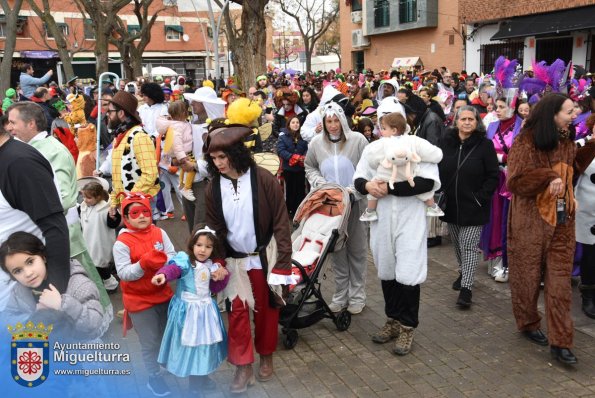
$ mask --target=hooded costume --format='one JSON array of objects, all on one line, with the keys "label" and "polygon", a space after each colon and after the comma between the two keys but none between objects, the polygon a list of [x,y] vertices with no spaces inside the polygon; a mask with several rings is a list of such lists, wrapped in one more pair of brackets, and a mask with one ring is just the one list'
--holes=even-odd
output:
[{"label": "hooded costume", "polygon": [[317,126],[322,123],[324,109],[324,105],[330,102],[339,102],[344,103],[348,101],[347,97],[345,96],[335,88],[329,85],[324,88],[324,89],[318,108],[307,116],[301,128],[301,134],[303,139],[309,143],[312,141],[313,137],[317,134],[316,129]]},{"label": "hooded costume", "polygon": [[[349,128],[344,110],[338,103],[330,102],[322,106],[324,117],[320,117],[323,124],[323,132],[315,136],[310,143],[305,162],[306,176],[313,189],[327,182],[338,184],[352,191],[356,196],[351,211],[347,229],[349,238],[345,246],[340,250],[333,253],[331,257],[334,265],[336,287],[332,302],[340,308],[350,305],[364,306],[366,297],[365,292],[365,280],[367,265],[367,243],[365,227],[359,220],[359,216],[367,204],[355,190],[353,183],[355,169],[368,142],[362,134],[353,131]],[[341,124],[342,129],[340,137],[336,138],[331,137],[324,125],[324,118],[337,116]]]},{"label": "hooded costume", "polygon": [[386,98],[384,95],[384,89],[386,85],[388,85],[392,86],[394,91],[393,92],[392,96],[396,97],[397,94],[400,87],[397,81],[393,79],[389,79],[387,80],[383,80],[380,84],[378,89],[377,94],[376,100],[379,102]]}]

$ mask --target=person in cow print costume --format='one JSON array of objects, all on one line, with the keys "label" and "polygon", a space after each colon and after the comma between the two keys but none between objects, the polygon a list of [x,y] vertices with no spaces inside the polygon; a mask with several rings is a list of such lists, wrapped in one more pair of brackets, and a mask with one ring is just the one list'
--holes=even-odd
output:
[{"label": "person in cow print costume", "polygon": [[115,138],[112,155],[112,171],[113,189],[111,193],[111,206],[110,213],[115,214],[116,208],[120,205],[119,192],[139,192],[153,196],[156,196],[159,191],[159,183],[154,141],[150,137],[143,129],[141,120],[137,111],[138,101],[132,94],[120,90],[111,100],[107,111],[108,127],[113,130]]}]

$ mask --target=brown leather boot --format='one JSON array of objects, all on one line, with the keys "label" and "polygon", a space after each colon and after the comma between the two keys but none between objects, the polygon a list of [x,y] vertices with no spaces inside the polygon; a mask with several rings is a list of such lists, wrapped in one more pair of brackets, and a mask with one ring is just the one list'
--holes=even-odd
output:
[{"label": "brown leather boot", "polygon": [[247,365],[241,365],[236,367],[236,371],[232,382],[230,386],[230,393],[242,393],[246,391],[248,387],[254,385],[255,381],[252,364]]},{"label": "brown leather boot", "polygon": [[273,367],[273,354],[267,355],[260,355],[260,364],[259,371],[257,377],[258,381],[265,382],[271,380],[274,372]]}]

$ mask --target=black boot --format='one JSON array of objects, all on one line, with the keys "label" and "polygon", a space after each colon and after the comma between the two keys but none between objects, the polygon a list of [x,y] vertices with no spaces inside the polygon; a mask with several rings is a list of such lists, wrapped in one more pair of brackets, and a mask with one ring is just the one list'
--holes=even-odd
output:
[{"label": "black boot", "polygon": [[427,247],[429,248],[441,245],[442,243],[442,238],[441,236],[437,236],[433,238],[427,238]]},{"label": "black boot", "polygon": [[579,288],[581,292],[582,300],[582,309],[586,316],[591,317],[589,318],[595,319],[595,285],[581,285]]},{"label": "black boot", "polygon": [[462,275],[459,271],[459,275],[457,279],[453,282],[452,287],[453,290],[457,291],[461,290],[461,287]]},{"label": "black boot", "polygon": [[572,365],[570,364],[575,364],[578,362],[576,356],[572,353],[570,349],[561,347],[554,346],[552,345],[550,350],[552,358],[557,360],[562,363]]},{"label": "black boot", "polygon": [[458,299],[456,303],[457,306],[462,309],[466,309],[470,307],[472,303],[472,293],[470,289],[468,288],[462,287],[460,291]]}]

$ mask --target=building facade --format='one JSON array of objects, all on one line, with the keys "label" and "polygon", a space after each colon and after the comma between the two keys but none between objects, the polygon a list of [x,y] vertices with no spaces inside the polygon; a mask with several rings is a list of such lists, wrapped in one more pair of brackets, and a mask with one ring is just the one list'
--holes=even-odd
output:
[{"label": "building facade", "polygon": [[493,68],[495,61],[502,54],[511,59],[517,59],[525,69],[531,66],[532,60],[543,61],[550,63],[559,57],[566,62],[570,61],[591,71],[595,70],[595,47],[593,43],[595,36],[595,2],[591,0],[570,0],[563,2],[551,0],[526,0],[522,2],[515,0],[502,0],[498,2],[483,0],[459,0],[459,16],[466,39],[464,64],[467,71],[489,73]]},{"label": "building facade", "polygon": [[458,15],[458,0],[340,0],[341,52],[341,65],[344,70],[353,69],[359,71],[367,67],[373,70],[407,69],[416,64],[418,68],[434,69],[444,66],[452,70],[462,69],[463,47],[463,39],[459,28]]},{"label": "building facade", "polygon": [[[148,67],[165,66],[175,70],[178,74],[197,79],[210,75],[215,75],[213,36],[206,11],[181,12],[172,0],[157,0],[151,7],[149,16],[159,11],[159,15],[151,31],[151,39],[143,55],[143,64]],[[42,21],[25,1],[19,15],[19,25],[17,29],[16,51],[13,55],[13,82],[18,80],[20,66],[26,63],[31,63],[36,71],[34,76],[40,76],[50,69],[58,72],[61,64],[56,51],[55,39],[49,36]],[[75,73],[80,77],[95,78],[94,33],[92,21],[86,18],[70,0],[50,0],[52,14],[66,38],[72,56]],[[140,29],[137,17],[133,14],[133,8],[131,4],[118,13],[130,33]],[[219,43],[220,65],[223,75],[227,76],[230,72],[230,65],[225,36],[221,35]],[[121,57],[116,47],[109,45],[110,70],[122,77]],[[14,34],[6,31],[5,17],[0,14],[0,50],[4,50],[4,43],[7,35]]]}]

